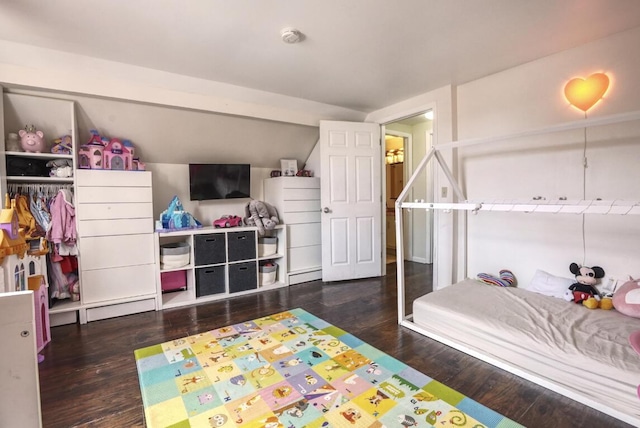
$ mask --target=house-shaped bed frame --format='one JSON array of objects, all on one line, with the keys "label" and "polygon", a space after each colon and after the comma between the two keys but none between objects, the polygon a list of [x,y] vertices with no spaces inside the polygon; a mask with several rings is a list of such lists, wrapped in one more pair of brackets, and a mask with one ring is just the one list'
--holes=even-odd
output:
[{"label": "house-shaped bed frame", "polygon": [[[465,222],[467,212],[492,211],[501,211],[555,213],[617,215],[640,215],[640,201],[564,200],[471,201],[467,199],[441,152],[448,150],[474,145],[491,143],[591,127],[609,125],[640,120],[640,111],[619,114],[584,119],[492,138],[484,138],[459,141],[433,146],[421,161],[401,192],[395,204],[397,255],[398,323],[403,326],[519,376],[635,426],[640,426],[640,419],[639,415],[625,413],[534,373],[522,370],[508,361],[478,351],[416,324],[413,313],[406,314],[406,306],[404,276],[403,218],[402,210],[415,209],[445,210],[449,212],[456,210],[462,210],[461,221]],[[423,202],[406,202],[408,193],[419,175],[431,160],[436,161],[452,188],[456,201],[451,203]],[[462,254],[466,253],[463,248]]]}]

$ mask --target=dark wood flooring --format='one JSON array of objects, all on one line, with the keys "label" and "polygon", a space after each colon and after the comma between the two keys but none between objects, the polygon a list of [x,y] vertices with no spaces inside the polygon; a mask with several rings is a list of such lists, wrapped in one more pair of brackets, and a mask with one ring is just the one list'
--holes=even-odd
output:
[{"label": "dark wood flooring", "polygon": [[[463,394],[528,427],[581,427],[590,428],[630,426],[594,410],[397,325],[395,265],[388,265],[387,276],[381,278],[335,283],[310,282],[281,289],[216,302],[157,312],[151,312],[77,325],[60,326],[52,329],[52,341],[43,351],[45,359],[40,365],[40,375],[43,425],[48,428],[91,427],[144,427],[142,404],[133,352],[137,349],[293,308],[300,307],[341,328]],[[406,262],[406,283],[409,299],[429,291],[431,282],[430,266]]]}]

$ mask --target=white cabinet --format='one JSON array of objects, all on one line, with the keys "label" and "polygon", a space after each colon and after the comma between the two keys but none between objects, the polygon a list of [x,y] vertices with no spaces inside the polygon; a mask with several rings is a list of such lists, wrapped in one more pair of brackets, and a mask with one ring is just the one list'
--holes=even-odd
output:
[{"label": "white cabinet", "polygon": [[80,278],[83,285],[81,295],[82,306],[86,312],[86,320],[90,321],[156,309],[155,264],[152,194],[152,172],[140,171],[81,170],[76,171],[76,215],[78,230],[78,244],[81,255],[80,264]]},{"label": "white cabinet", "polygon": [[4,348],[0,354],[0,383],[2,390],[0,397],[0,427],[42,427],[41,415],[39,381],[36,344],[36,335],[33,292],[29,291],[22,292],[0,293],[0,336]]},{"label": "white cabinet", "polygon": [[277,177],[264,179],[264,200],[277,208],[280,220],[286,225],[287,231],[288,276],[290,285],[322,278],[321,231],[320,178],[316,177]]},{"label": "white cabinet", "polygon": [[[283,224],[270,231],[270,236],[278,239],[275,247],[269,245],[269,250],[264,252],[256,227],[215,228],[211,227],[156,233],[155,252],[158,258],[156,278],[158,300],[161,309],[215,300],[287,286],[286,229]],[[165,265],[161,263],[163,247],[178,247],[187,248],[188,256],[184,259],[185,265],[167,268],[166,266],[175,266],[175,259]],[[261,273],[262,270],[272,270],[268,265],[275,267],[275,275]]]}]

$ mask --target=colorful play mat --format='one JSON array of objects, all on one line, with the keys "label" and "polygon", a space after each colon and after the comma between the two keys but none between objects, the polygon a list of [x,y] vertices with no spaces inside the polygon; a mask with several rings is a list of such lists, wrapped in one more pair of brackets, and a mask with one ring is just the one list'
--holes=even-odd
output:
[{"label": "colorful play mat", "polygon": [[135,354],[147,426],[151,428],[168,427],[254,427],[283,428],[306,427],[489,427],[510,428],[522,426],[507,418],[417,371],[346,332],[301,309],[287,311],[137,350]]}]

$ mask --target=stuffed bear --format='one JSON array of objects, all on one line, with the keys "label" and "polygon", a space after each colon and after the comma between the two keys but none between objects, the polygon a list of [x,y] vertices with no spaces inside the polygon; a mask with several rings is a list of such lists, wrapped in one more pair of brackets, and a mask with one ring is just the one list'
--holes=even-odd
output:
[{"label": "stuffed bear", "polygon": [[604,277],[605,273],[601,267],[597,266],[592,267],[580,266],[575,263],[571,263],[570,270],[575,276],[576,282],[570,286],[565,295],[565,300],[577,303],[582,303],[590,298],[594,298],[596,301],[600,301],[600,294],[595,285],[598,279]]},{"label": "stuffed bear", "polygon": [[260,237],[265,235],[265,230],[272,230],[279,222],[278,214],[276,208],[265,202],[256,200],[252,200],[245,206],[245,214],[244,223],[248,226],[257,226]]}]

